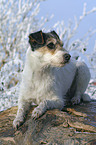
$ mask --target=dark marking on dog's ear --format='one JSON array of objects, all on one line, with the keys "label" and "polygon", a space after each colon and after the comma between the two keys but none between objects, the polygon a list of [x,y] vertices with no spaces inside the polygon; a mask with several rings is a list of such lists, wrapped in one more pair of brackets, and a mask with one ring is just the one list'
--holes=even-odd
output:
[{"label": "dark marking on dog's ear", "polygon": [[45,34],[41,31],[37,31],[39,32],[31,33],[29,36],[29,42],[31,46],[33,52],[35,49],[36,49],[45,45]]},{"label": "dark marking on dog's ear", "polygon": [[51,31],[51,34],[56,38],[60,40],[59,36],[58,35],[55,31]]}]

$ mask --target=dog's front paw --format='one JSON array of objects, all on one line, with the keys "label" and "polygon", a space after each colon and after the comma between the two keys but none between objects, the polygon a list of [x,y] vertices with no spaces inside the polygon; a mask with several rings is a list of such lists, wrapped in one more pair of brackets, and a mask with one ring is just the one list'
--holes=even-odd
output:
[{"label": "dog's front paw", "polygon": [[35,108],[32,113],[32,118],[35,119],[39,118],[43,113],[44,113],[42,109],[38,106],[38,107]]},{"label": "dog's front paw", "polygon": [[80,97],[75,96],[75,98],[74,96],[71,100],[71,104],[73,105],[76,105],[80,103],[81,100]]},{"label": "dog's front paw", "polygon": [[13,122],[13,127],[14,129],[18,129],[24,122],[23,116],[22,118],[15,118],[15,120]]}]

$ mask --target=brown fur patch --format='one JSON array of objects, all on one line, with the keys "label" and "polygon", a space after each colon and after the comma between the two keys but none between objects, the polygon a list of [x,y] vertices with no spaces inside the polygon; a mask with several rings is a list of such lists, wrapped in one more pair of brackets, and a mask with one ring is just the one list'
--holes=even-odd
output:
[{"label": "brown fur patch", "polygon": [[42,54],[51,53],[53,55],[55,53],[55,49],[50,50],[50,48],[49,50],[47,46],[43,46],[45,47],[42,47],[36,50],[38,51],[42,53]]},{"label": "brown fur patch", "polygon": [[[53,55],[57,52],[57,51],[62,50],[64,51],[63,44],[64,43],[60,40],[57,41],[57,40],[53,38],[49,38],[47,41],[46,46],[40,47],[42,48],[37,49],[37,51],[41,52],[43,54],[49,53]],[[55,48],[53,49],[48,48],[47,45],[52,42],[55,46]]]}]

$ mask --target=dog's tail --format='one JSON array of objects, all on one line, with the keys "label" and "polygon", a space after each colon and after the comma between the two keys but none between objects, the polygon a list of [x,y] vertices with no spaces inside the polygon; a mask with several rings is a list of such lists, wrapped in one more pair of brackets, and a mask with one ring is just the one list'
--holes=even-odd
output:
[{"label": "dog's tail", "polygon": [[82,96],[82,100],[85,102],[90,102],[91,100],[90,96],[88,94],[84,93]]}]

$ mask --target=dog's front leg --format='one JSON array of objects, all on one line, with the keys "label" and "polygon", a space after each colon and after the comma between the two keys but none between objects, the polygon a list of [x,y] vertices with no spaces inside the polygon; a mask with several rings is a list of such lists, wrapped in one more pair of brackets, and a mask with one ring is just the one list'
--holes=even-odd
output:
[{"label": "dog's front leg", "polygon": [[13,122],[13,126],[15,129],[19,129],[17,128],[22,125],[24,123],[26,116],[26,115],[28,112],[31,105],[29,102],[23,101],[19,101],[18,109],[16,117]]},{"label": "dog's front leg", "polygon": [[39,117],[47,111],[45,110],[56,109],[60,109],[61,110],[63,108],[64,104],[63,100],[59,99],[53,99],[49,100],[45,100],[38,105],[40,106],[38,106],[33,110],[32,114],[32,118],[36,119],[37,118]]}]

